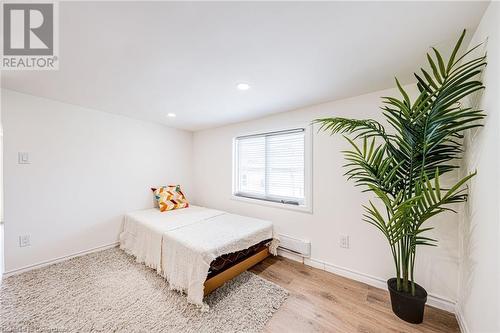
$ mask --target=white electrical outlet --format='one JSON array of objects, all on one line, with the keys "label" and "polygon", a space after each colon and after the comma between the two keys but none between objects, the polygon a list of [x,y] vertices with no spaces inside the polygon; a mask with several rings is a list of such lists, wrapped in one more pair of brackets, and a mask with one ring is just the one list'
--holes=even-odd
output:
[{"label": "white electrical outlet", "polygon": [[345,248],[348,249],[349,247],[349,236],[347,235],[341,235],[340,238],[340,246],[341,248]]},{"label": "white electrical outlet", "polygon": [[30,236],[28,235],[21,235],[23,236],[19,236],[19,246],[21,247],[25,247],[30,246]]}]

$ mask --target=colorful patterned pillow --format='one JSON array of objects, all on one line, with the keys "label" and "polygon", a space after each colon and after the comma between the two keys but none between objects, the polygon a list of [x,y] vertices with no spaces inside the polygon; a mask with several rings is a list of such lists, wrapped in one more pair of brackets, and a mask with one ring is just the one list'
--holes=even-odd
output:
[{"label": "colorful patterned pillow", "polygon": [[179,185],[169,185],[167,186],[162,186],[158,188],[154,192],[154,194],[159,206],[160,211],[164,211],[189,207],[189,204],[185,196],[181,190]]},{"label": "colorful patterned pillow", "polygon": [[153,192],[153,203],[155,208],[159,208],[159,206],[158,202],[156,198],[155,191],[158,189],[155,187],[151,187],[151,191]]}]

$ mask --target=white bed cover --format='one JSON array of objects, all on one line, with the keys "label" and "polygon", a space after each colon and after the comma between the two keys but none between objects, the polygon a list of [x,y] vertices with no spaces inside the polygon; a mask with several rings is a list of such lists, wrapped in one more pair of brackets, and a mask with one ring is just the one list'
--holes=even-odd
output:
[{"label": "white bed cover", "polygon": [[162,212],[155,208],[133,212],[125,215],[123,223],[123,230],[120,236],[120,248],[130,254],[135,256],[137,261],[154,269],[168,281],[170,288],[186,293],[188,302],[198,305],[207,310],[207,305],[203,303],[203,297],[204,283],[208,274],[211,262],[221,255],[246,249],[266,239],[273,239],[270,248],[270,253],[275,254],[278,242],[273,236],[272,222],[228,213],[222,211],[196,206],[191,206],[188,208]]}]

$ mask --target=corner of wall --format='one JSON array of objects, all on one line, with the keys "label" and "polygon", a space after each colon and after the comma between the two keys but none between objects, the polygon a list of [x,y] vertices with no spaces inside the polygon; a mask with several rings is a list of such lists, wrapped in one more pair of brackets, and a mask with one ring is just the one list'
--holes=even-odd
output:
[{"label": "corner of wall", "polygon": [[461,211],[459,233],[460,250],[459,267],[459,290],[456,311],[457,320],[463,332],[500,332],[500,289],[497,282],[500,278],[499,260],[500,256],[500,211],[499,207],[500,199],[500,149],[498,145],[500,138],[500,118],[498,112],[500,105],[500,82],[500,27],[497,23],[500,19],[500,3],[491,1],[471,41],[468,49],[484,41],[483,47],[477,50],[479,56],[487,52],[488,65],[483,74],[483,82],[487,89],[470,100],[469,105],[485,110],[487,116],[484,122],[485,126],[477,131],[468,131],[465,140],[465,151],[463,165],[464,172],[478,171],[478,175],[471,180],[469,188],[469,199]]}]

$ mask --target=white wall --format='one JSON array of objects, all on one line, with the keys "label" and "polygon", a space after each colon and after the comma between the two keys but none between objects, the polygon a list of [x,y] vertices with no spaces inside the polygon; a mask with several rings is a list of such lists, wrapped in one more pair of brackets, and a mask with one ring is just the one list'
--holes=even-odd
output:
[{"label": "white wall", "polygon": [[[150,123],[6,90],[2,90],[2,113],[4,132],[5,245],[5,268],[6,272],[37,263],[116,242],[118,238],[122,213],[153,206],[152,195],[148,186],[169,183],[182,184],[188,195],[192,192],[191,177],[192,133]],[[17,153],[30,152],[31,164],[19,165]],[[31,235],[31,246],[19,248],[18,235]]]},{"label": "white wall", "polygon": [[[395,90],[387,90],[343,100],[318,105],[265,118],[194,133],[194,167],[195,201],[199,204],[251,216],[270,220],[274,223],[278,232],[298,238],[311,240],[314,263],[325,262],[331,267],[339,267],[360,273],[371,281],[383,281],[395,275],[391,255],[385,239],[376,228],[361,221],[363,209],[361,205],[367,203],[368,196],[363,194],[342,176],[344,171],[341,167],[345,162],[340,151],[347,146],[341,136],[331,137],[327,134],[314,131],[313,144],[313,213],[311,214],[231,200],[232,148],[232,140],[235,136],[251,132],[295,127],[310,123],[314,118],[334,115],[339,116],[367,118],[380,117],[380,96],[399,95]],[[449,214],[438,217],[439,222],[434,234],[440,241],[438,248],[421,248],[417,254],[416,280],[432,294],[450,301],[447,308],[453,308],[456,297],[458,270],[458,216]],[[339,248],[339,238],[341,234],[349,234],[351,249]]]},{"label": "white wall", "polygon": [[467,172],[478,170],[478,175],[470,181],[470,197],[461,219],[460,234],[460,268],[458,313],[464,331],[473,333],[486,332],[500,332],[500,203],[500,182],[499,178],[500,166],[499,158],[500,140],[500,81],[500,3],[492,1],[472,40],[471,47],[487,39],[486,47],[481,47],[476,54],[487,51],[488,62],[483,81],[486,87],[478,106],[485,110],[488,115],[486,119],[484,128],[469,134],[466,139],[467,151],[464,165]]}]

